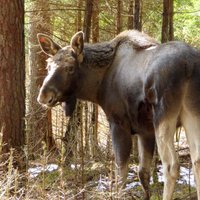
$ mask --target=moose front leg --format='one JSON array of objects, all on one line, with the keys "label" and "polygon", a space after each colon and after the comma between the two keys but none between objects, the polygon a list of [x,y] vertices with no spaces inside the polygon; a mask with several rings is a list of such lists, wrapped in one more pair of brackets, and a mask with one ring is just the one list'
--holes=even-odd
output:
[{"label": "moose front leg", "polygon": [[118,179],[122,185],[123,185],[126,180],[128,171],[128,163],[132,146],[132,143],[131,134],[128,130],[124,129],[120,126],[118,124],[112,123],[110,124],[112,137],[113,151],[114,149],[115,158],[117,169],[117,173]]}]

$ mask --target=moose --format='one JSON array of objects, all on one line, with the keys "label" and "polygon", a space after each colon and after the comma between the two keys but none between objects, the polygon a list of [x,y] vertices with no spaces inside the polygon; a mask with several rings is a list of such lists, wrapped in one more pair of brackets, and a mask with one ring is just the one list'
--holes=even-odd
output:
[{"label": "moose", "polygon": [[150,175],[150,168],[154,150],[155,141],[158,147],[158,151],[163,167],[164,185],[163,200],[171,200],[177,178],[179,174],[179,164],[174,145],[174,135],[176,128],[180,125],[184,127],[189,145],[193,169],[195,177],[198,199],[200,200],[200,52],[192,47],[182,42],[176,41],[160,44],[156,40],[145,34],[134,30],[129,30],[121,33],[112,40],[105,42],[93,44],[84,43],[84,35],[81,31],[76,33],[71,40],[70,45],[62,47],[56,43],[48,36],[38,32],[38,38],[39,44],[43,52],[49,56],[47,63],[48,73],[39,92],[38,98],[38,102],[48,107],[54,107],[59,103],[63,104],[66,116],[70,116],[73,112],[78,99],[94,102],[102,107],[109,121],[114,153],[117,167],[117,172],[123,183],[126,179],[128,168],[128,163],[132,146],[132,134],[138,134],[139,164],[139,171],[138,173],[144,193],[144,199],[150,199],[150,191],[149,187]]}]

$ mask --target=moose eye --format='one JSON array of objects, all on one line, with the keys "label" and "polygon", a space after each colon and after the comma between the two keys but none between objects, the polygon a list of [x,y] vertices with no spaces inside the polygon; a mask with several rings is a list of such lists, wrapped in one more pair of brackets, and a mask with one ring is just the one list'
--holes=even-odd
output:
[{"label": "moose eye", "polygon": [[74,71],[74,66],[68,66],[68,71],[71,75]]},{"label": "moose eye", "polygon": [[75,61],[73,57],[67,57],[66,61],[69,63],[71,63],[71,64],[75,62],[73,61]]}]

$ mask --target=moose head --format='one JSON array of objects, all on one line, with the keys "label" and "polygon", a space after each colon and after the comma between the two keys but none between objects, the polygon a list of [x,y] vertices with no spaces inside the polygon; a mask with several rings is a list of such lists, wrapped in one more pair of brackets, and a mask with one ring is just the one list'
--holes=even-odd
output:
[{"label": "moose head", "polygon": [[69,46],[63,48],[52,40],[49,36],[40,33],[37,35],[40,46],[43,52],[49,56],[47,60],[47,64],[48,74],[44,80],[43,84],[41,88],[37,99],[39,103],[48,107],[54,107],[57,103],[64,102],[65,113],[67,116],[72,114],[76,104],[76,98],[74,94],[75,89],[77,86],[75,81],[79,76],[77,68],[78,69],[83,60],[83,48],[84,44],[83,39],[83,32],[77,32],[72,38]]}]

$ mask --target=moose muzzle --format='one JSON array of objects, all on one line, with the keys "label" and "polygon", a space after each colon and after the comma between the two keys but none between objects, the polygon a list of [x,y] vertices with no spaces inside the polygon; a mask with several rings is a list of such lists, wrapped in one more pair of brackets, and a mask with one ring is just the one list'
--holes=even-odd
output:
[{"label": "moose muzzle", "polygon": [[52,90],[48,90],[45,88],[41,88],[38,96],[37,100],[39,103],[48,107],[53,107],[57,102],[56,96],[54,91]]}]

